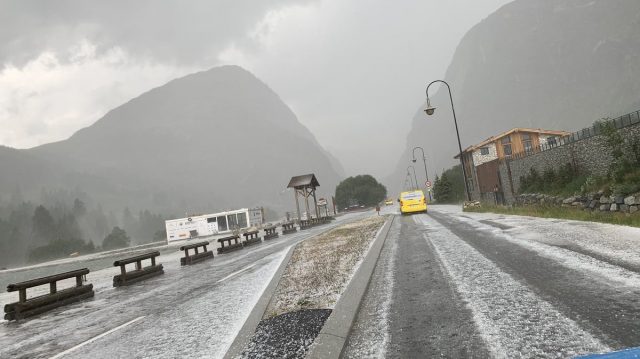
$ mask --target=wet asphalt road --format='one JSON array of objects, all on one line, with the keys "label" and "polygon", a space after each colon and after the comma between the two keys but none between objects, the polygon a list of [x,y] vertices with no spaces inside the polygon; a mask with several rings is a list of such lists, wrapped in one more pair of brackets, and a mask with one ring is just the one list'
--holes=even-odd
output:
[{"label": "wet asphalt road", "polygon": [[[566,358],[578,355],[640,346],[640,274],[636,269],[640,258],[616,258],[615,251],[582,246],[573,226],[582,227],[597,242],[600,234],[586,224],[511,216],[466,214],[455,208],[432,206],[429,213],[397,217],[387,239],[346,348],[345,358],[377,357],[401,358]],[[622,228],[620,232],[629,239],[637,252],[640,245],[640,230]],[[551,229],[555,234],[540,234]],[[601,235],[603,244],[608,239]]]},{"label": "wet asphalt road", "polygon": [[[95,298],[63,307],[25,321],[0,323],[0,358],[50,358],[54,357],[75,358],[157,358],[196,357],[211,358],[222,357],[275,271],[290,246],[340,224],[370,215],[370,211],[339,216],[335,222],[267,241],[238,251],[216,256],[214,260],[183,267],[179,263],[181,251],[165,252],[158,258],[165,268],[165,274],[128,287],[112,288],[111,278],[120,271],[113,267],[91,272],[87,280],[94,284]],[[15,301],[16,293],[1,293],[0,298],[2,304]]]}]

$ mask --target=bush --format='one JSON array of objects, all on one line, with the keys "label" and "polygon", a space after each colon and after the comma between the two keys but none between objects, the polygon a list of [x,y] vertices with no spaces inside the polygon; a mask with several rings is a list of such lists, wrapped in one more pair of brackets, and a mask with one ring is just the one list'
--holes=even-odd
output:
[{"label": "bush", "polygon": [[336,188],[335,196],[337,204],[341,208],[346,208],[352,205],[356,205],[375,206],[385,199],[387,192],[386,187],[378,182],[372,175],[359,175],[354,177],[350,177],[342,181]]},{"label": "bush", "polygon": [[440,177],[436,176],[433,189],[433,194],[438,203],[458,203],[465,200],[465,191],[463,179],[462,169],[460,165],[456,165],[444,171]]},{"label": "bush", "polygon": [[528,175],[521,177],[520,188],[520,193],[544,193],[556,195],[563,194],[572,194],[581,191],[584,184],[587,180],[587,176],[582,175],[571,163],[567,163],[559,167],[557,171],[552,168],[548,168],[544,170],[542,176],[533,168],[531,168]]},{"label": "bush", "polygon": [[111,233],[106,237],[104,239],[102,243],[102,250],[108,250],[127,247],[130,245],[130,239],[125,230],[122,229],[117,226],[113,228]]}]

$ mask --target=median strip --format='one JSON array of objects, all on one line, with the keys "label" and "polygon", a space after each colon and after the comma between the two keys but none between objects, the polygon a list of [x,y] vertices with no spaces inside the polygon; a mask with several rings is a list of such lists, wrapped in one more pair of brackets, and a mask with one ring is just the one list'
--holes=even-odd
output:
[{"label": "median strip", "polygon": [[254,357],[258,355],[265,358],[288,357],[303,358],[334,308],[337,309],[345,291],[356,280],[358,269],[371,251],[372,245],[385,221],[385,217],[374,216],[363,220],[346,224],[297,245],[293,252],[259,325],[249,343],[240,357]]}]

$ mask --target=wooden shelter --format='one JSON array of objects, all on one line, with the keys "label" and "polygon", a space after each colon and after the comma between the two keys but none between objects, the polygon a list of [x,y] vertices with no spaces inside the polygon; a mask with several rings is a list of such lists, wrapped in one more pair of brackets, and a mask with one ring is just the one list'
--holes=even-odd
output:
[{"label": "wooden shelter", "polygon": [[314,174],[296,176],[292,177],[287,187],[288,188],[293,188],[295,197],[298,220],[301,220],[300,206],[298,198],[298,194],[303,196],[307,215],[307,219],[310,219],[309,197],[313,197],[315,215],[318,219],[318,207],[316,197],[316,188],[320,186],[320,185]]}]

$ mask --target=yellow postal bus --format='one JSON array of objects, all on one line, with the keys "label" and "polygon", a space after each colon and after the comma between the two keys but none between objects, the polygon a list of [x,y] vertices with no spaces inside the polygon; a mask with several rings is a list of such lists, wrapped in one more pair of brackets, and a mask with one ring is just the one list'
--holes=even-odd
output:
[{"label": "yellow postal bus", "polygon": [[401,192],[399,200],[400,206],[400,210],[401,214],[417,212],[427,212],[427,207],[426,198],[422,190],[418,190],[414,191]]}]

